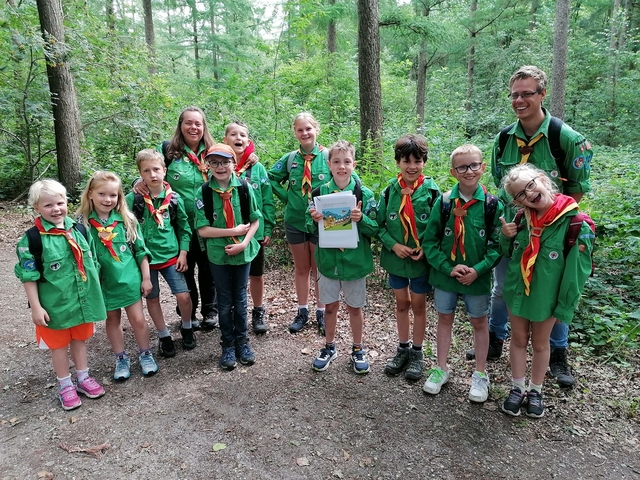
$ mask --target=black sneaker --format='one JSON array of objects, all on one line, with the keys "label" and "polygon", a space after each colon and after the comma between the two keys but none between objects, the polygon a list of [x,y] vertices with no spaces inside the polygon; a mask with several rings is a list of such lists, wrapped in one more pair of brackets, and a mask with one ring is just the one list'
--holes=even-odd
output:
[{"label": "black sneaker", "polygon": [[325,335],[325,325],[324,310],[316,310],[316,318],[318,330],[318,333],[323,336]]},{"label": "black sneaker", "polygon": [[175,347],[172,336],[165,337],[159,338],[159,352],[160,356],[167,358],[175,357],[176,353]]},{"label": "black sneaker", "polygon": [[252,324],[253,332],[257,334],[263,334],[268,331],[268,327],[265,321],[265,311],[264,307],[254,307],[252,311]]},{"label": "black sneaker", "polygon": [[187,329],[181,328],[182,345],[185,350],[190,350],[194,349],[197,345],[195,334],[193,329]]},{"label": "black sneaker", "polygon": [[575,379],[571,372],[571,370],[567,360],[567,352],[566,348],[556,348],[551,351],[549,364],[551,375],[556,378],[559,386],[563,388],[569,388],[573,386],[575,382]]},{"label": "black sneaker", "polygon": [[[497,338],[496,334],[490,331],[489,333],[490,339],[489,343],[489,347],[487,355],[487,360],[497,360],[501,357],[503,349],[504,341]],[[475,349],[471,349],[466,352],[466,361],[475,360]]]},{"label": "black sneaker", "polygon": [[526,415],[533,418],[539,418],[543,417],[544,413],[544,408],[542,398],[542,393],[532,390],[527,393]]},{"label": "black sneaker", "polygon": [[512,388],[507,398],[504,402],[501,408],[503,412],[509,415],[514,416],[520,416],[521,413],[520,410],[522,406],[525,399],[525,393],[521,392],[518,388]]},{"label": "black sneaker", "polygon": [[411,347],[406,348],[398,346],[397,351],[395,356],[387,361],[384,371],[387,374],[392,375],[396,375],[400,373],[406,366],[409,363],[411,355]]},{"label": "black sneaker", "polygon": [[289,329],[290,333],[297,333],[302,330],[302,329],[308,322],[308,309],[304,308],[300,308],[295,318],[294,319],[293,323],[290,324]]}]

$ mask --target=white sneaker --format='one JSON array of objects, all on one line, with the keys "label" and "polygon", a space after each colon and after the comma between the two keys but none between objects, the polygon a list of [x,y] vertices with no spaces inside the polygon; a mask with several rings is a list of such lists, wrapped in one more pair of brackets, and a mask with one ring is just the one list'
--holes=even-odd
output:
[{"label": "white sneaker", "polygon": [[472,376],[471,383],[471,387],[469,393],[469,401],[476,403],[482,403],[486,401],[488,397],[488,390],[490,383],[488,376],[484,373],[477,371],[475,371]]},{"label": "white sneaker", "polygon": [[442,385],[447,384],[449,377],[449,371],[442,370],[439,366],[434,368],[433,368],[427,372],[427,379],[422,389],[427,393],[435,395],[439,393],[441,389]]}]

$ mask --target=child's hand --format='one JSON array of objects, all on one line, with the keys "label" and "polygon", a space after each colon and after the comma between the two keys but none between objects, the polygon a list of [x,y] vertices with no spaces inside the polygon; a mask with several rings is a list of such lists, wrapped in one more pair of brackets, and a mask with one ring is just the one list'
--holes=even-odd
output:
[{"label": "child's hand", "polygon": [[259,159],[259,158],[255,153],[251,153],[250,155],[245,162],[245,166],[248,168],[251,167],[257,163],[258,163]]},{"label": "child's hand", "polygon": [[147,185],[146,184],[142,179],[138,179],[134,184],[132,188],[133,192],[136,194],[145,195],[149,194],[149,190]]},{"label": "child's hand", "polygon": [[469,268],[469,272],[467,274],[460,276],[457,278],[460,283],[467,286],[471,284],[478,278],[478,274],[476,270],[472,268]]},{"label": "child's hand", "polygon": [[472,269],[469,267],[465,265],[457,264],[452,270],[450,274],[451,277],[459,279],[464,276],[468,274]]},{"label": "child's hand", "polygon": [[414,251],[414,252],[410,257],[412,260],[417,261],[421,260],[425,257],[424,250],[422,249],[421,249]]},{"label": "child's hand", "polygon": [[355,222],[359,222],[362,218],[362,213],[361,209],[362,205],[362,201],[359,201],[355,209],[352,209],[350,215],[350,219]]},{"label": "child's hand", "polygon": [[178,259],[176,265],[176,271],[180,272],[184,272],[188,270],[187,255],[187,251],[181,251],[178,257]]},{"label": "child's hand", "polygon": [[229,229],[230,236],[242,236],[246,235],[249,230],[250,226],[250,222],[246,224],[240,224],[233,228]]},{"label": "child's hand", "polygon": [[233,243],[235,244],[230,244],[225,246],[225,253],[230,256],[234,256],[244,251],[246,247],[247,246],[242,243],[237,244]]},{"label": "child's hand", "polygon": [[262,242],[261,240],[261,245],[265,247],[266,247],[270,246],[271,242],[271,237],[267,236],[264,236]]},{"label": "child's hand", "polygon": [[392,250],[398,257],[403,259],[409,257],[413,257],[419,255],[422,251],[417,251],[413,248],[398,243],[393,246]]},{"label": "child's hand", "polygon": [[502,228],[501,231],[503,235],[509,238],[512,238],[516,236],[517,232],[517,227],[515,223],[507,223],[503,217],[499,217],[502,224]]},{"label": "child's hand", "polygon": [[310,208],[309,211],[311,218],[312,216],[313,221],[317,223],[318,222],[324,218],[324,215],[316,210],[312,208]]},{"label": "child's hand", "polygon": [[32,307],[32,320],[35,325],[46,327],[50,319],[48,313],[41,307]]},{"label": "child's hand", "polygon": [[145,297],[151,292],[152,288],[152,284],[149,278],[143,278],[141,285],[141,292],[143,297]]}]

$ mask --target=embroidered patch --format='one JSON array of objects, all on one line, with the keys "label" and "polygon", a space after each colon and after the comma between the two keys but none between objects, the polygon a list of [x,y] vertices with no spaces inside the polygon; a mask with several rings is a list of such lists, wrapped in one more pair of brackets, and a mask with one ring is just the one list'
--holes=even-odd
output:
[{"label": "embroidered patch", "polygon": [[558,252],[554,251],[551,251],[549,254],[549,258],[552,260],[556,260],[559,256]]},{"label": "embroidered patch", "polygon": [[124,253],[127,249],[127,245],[124,245],[124,244],[119,247],[120,252]]},{"label": "embroidered patch", "polygon": [[319,174],[318,177],[319,180],[323,180],[325,179],[325,175],[323,174]]},{"label": "embroidered patch", "polygon": [[178,180],[180,178],[180,174],[179,173],[175,173],[173,176],[174,181],[175,180]]},{"label": "embroidered patch", "polygon": [[573,168],[578,170],[583,168],[585,165],[585,158],[581,156],[576,158],[573,161]]},{"label": "embroidered patch", "polygon": [[485,229],[481,229],[480,231],[479,229],[479,233],[478,231],[480,237],[483,238],[487,235],[486,234]]},{"label": "embroidered patch", "polygon": [[296,183],[296,179],[290,179],[290,183],[291,185],[295,185]]},{"label": "embroidered patch", "polygon": [[274,166],[273,168],[278,171],[282,170],[283,166],[282,162],[280,161],[278,161]]},{"label": "embroidered patch", "polygon": [[580,252],[584,252],[586,249],[586,245],[582,244],[580,244],[579,247],[578,246]]},{"label": "embroidered patch", "polygon": [[514,241],[513,245],[514,249],[515,250],[519,249],[520,245],[518,240]]},{"label": "embroidered patch", "polygon": [[550,176],[553,178],[557,178],[558,176],[558,171],[554,170],[553,170],[550,172]]},{"label": "embroidered patch", "polygon": [[201,199],[200,201],[199,199],[197,200],[196,201],[196,207],[198,210],[202,210],[200,209],[204,208],[204,204]]},{"label": "embroidered patch", "polygon": [[425,221],[427,218],[427,217],[426,213],[424,213],[420,215],[420,219],[421,221]]},{"label": "embroidered patch", "polygon": [[389,219],[391,220],[395,220],[397,217],[397,213],[393,212],[389,214]]},{"label": "embroidered patch", "polygon": [[218,216],[219,215],[215,212],[214,212],[212,217],[214,221],[217,220]]},{"label": "embroidered patch", "polygon": [[59,270],[61,266],[59,262],[55,262],[55,263],[50,264],[50,269],[54,271],[55,271]]},{"label": "embroidered patch", "polygon": [[25,253],[29,251],[29,248],[27,247],[19,247],[18,250],[19,253]]},{"label": "embroidered patch", "polygon": [[450,236],[452,235],[452,231],[451,228],[447,227],[446,227],[444,231],[444,235],[446,236]]},{"label": "embroidered patch", "polygon": [[297,168],[298,165],[297,162],[293,162],[291,165],[291,169],[293,169]]},{"label": "embroidered patch", "polygon": [[89,258],[93,258],[93,256],[92,251],[89,251],[88,254]]},{"label": "embroidered patch", "polygon": [[253,182],[252,187],[257,190],[259,187],[260,186],[256,183],[254,183]]},{"label": "embroidered patch", "polygon": [[590,169],[590,164],[592,159],[592,155],[593,154],[589,153],[585,156],[585,170],[589,171]]},{"label": "embroidered patch", "polygon": [[163,219],[168,219],[169,217],[169,213],[168,211],[164,211],[162,215]]},{"label": "embroidered patch", "polygon": [[35,260],[31,259],[27,260],[26,260],[22,263],[22,267],[24,270],[31,271],[35,270]]}]

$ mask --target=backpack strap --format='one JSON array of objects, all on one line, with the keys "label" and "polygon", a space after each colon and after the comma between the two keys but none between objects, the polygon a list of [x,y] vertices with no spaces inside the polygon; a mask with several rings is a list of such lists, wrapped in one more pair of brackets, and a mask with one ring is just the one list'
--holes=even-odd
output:
[{"label": "backpack strap", "polygon": [[168,210],[169,212],[170,222],[177,236],[177,221],[178,201],[178,197],[175,192],[172,192],[171,197],[169,204]]},{"label": "backpack strap", "polygon": [[168,148],[170,144],[170,141],[166,140],[162,142],[161,147],[162,153],[164,157],[165,165],[167,169],[172,162],[174,160],[168,156]]},{"label": "backpack strap", "polygon": [[240,204],[241,214],[243,223],[250,223],[250,203],[249,190],[250,186],[245,178],[240,178],[240,186],[238,189]]},{"label": "backpack strap", "polygon": [[134,193],[134,199],[132,208],[132,212],[138,221],[138,223],[141,223],[143,219],[145,206],[144,201],[143,195]]},{"label": "backpack strap", "polygon": [[208,219],[209,225],[213,225],[213,205],[212,190],[209,181],[202,184],[201,189],[202,196],[204,208],[205,217]]},{"label": "backpack strap", "polygon": [[[562,177],[566,179],[566,173],[564,167],[565,152],[563,150],[560,143],[560,135],[564,122],[559,118],[551,116],[548,128],[548,135],[547,137],[551,153],[555,160],[558,168]],[[509,136],[509,132],[516,123],[512,123],[500,131],[498,141],[498,148],[496,161],[502,157]]]},{"label": "backpack strap", "polygon": [[509,132],[513,127],[516,123],[512,123],[501,130],[499,134],[498,144],[498,148],[496,161],[499,160],[502,156],[509,136]]},{"label": "backpack strap", "polygon": [[496,196],[490,193],[486,193],[485,196],[484,214],[485,224],[485,229],[488,231],[493,231],[493,227],[495,219],[495,215],[497,211],[499,200]]},{"label": "backpack strap", "polygon": [[290,172],[296,155],[298,152],[298,150],[293,150],[295,151],[290,152],[288,157],[287,164],[287,172]]},{"label": "backpack strap", "polygon": [[441,206],[440,210],[441,216],[441,223],[444,229],[450,217],[451,211],[451,206],[450,197],[451,191],[443,193],[441,200]]}]

